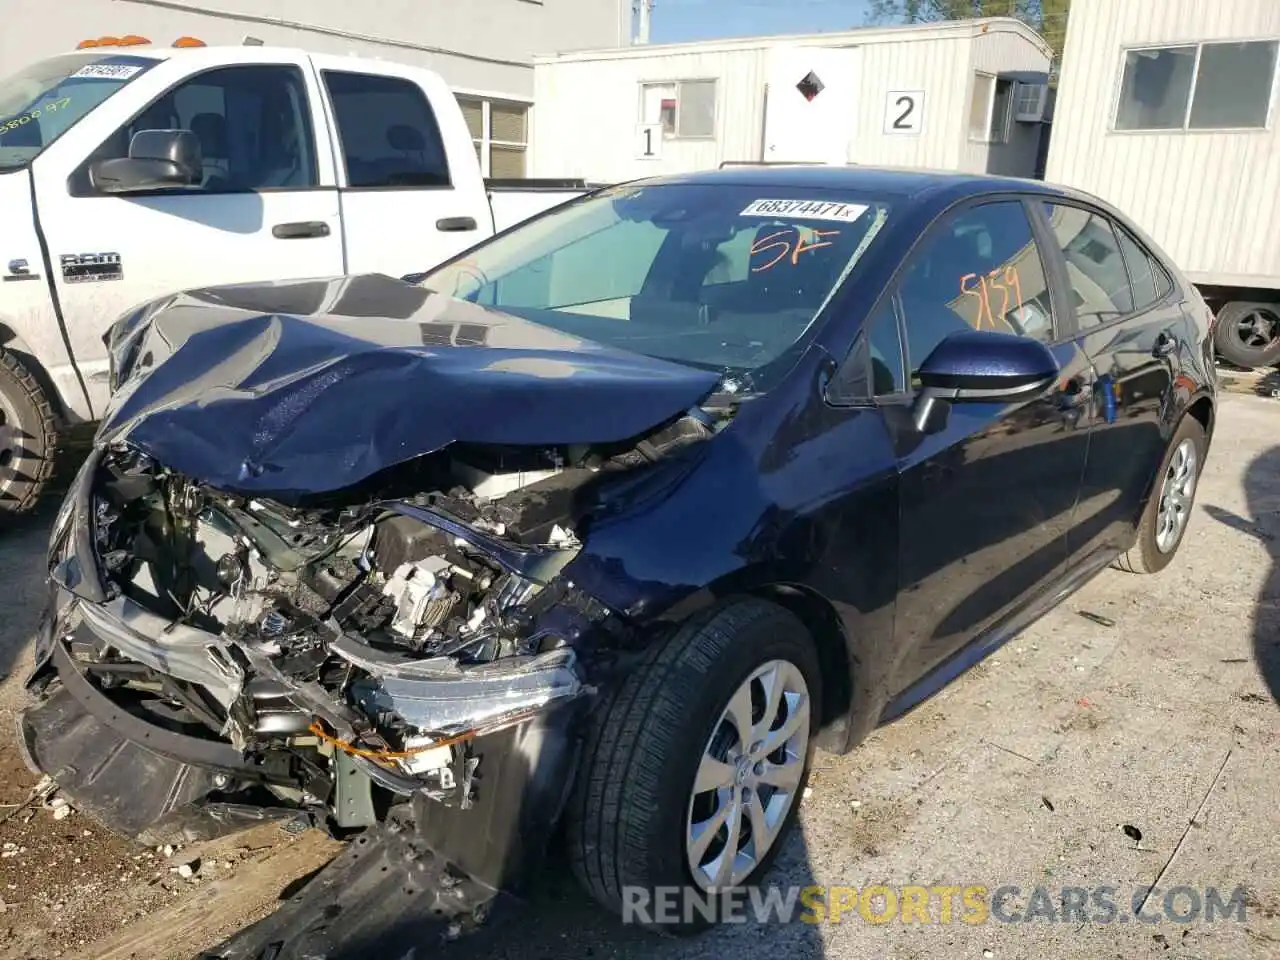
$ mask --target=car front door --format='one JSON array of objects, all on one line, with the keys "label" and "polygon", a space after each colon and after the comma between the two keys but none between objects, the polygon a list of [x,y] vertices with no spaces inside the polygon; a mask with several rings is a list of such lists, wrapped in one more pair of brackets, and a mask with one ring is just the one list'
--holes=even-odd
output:
[{"label": "car front door", "polygon": [[[898,322],[906,348],[908,378],[905,398],[885,405],[885,416],[897,436],[900,479],[900,588],[895,629],[895,691],[901,694],[916,683],[944,682],[970,662],[960,651],[1001,623],[1064,573],[1067,533],[1088,451],[1088,417],[1084,404],[1092,374],[1086,357],[1060,321],[1028,210],[1020,199],[1008,198],[972,206],[944,215],[913,253],[896,286],[892,313],[876,323]],[[926,435],[913,430],[908,412],[920,364],[948,334],[970,329],[1017,334],[1045,341],[1060,364],[1060,378],[1046,394],[1016,403],[953,403],[941,430]],[[874,380],[892,382],[879,367]],[[870,330],[872,347],[884,331]]]},{"label": "car front door", "polygon": [[[94,416],[101,413],[109,392],[103,332],[121,313],[144,301],[185,289],[250,281],[295,279],[341,274],[344,266],[338,199],[331,152],[317,148],[312,104],[320,102],[314,77],[302,59],[297,62],[247,63],[214,68],[180,81],[117,129],[86,157],[49,152],[33,164],[40,221],[48,241],[57,293],[75,360],[85,380]],[[188,189],[109,195],[98,192],[89,180],[89,166],[96,161],[127,156],[133,134],[150,129],[189,129],[200,140],[203,166],[201,183]]]},{"label": "car front door", "polygon": [[1177,373],[1179,343],[1195,343],[1170,277],[1131,233],[1094,208],[1074,202],[1042,205],[1064,272],[1066,293],[1077,320],[1077,341],[1091,361],[1097,374],[1088,463],[1083,480],[1079,506],[1068,537],[1070,562],[1084,564],[1128,546],[1163,457],[1172,425],[1165,422],[1164,415]]}]

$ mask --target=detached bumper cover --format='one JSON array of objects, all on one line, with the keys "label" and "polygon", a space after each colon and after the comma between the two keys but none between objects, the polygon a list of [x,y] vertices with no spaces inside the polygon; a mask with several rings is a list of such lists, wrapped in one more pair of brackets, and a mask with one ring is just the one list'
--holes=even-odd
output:
[{"label": "detached bumper cover", "polygon": [[368,831],[354,841],[297,894],[267,917],[200,955],[196,960],[361,960],[376,957],[396,958],[428,955],[424,952],[487,918],[496,900],[496,891],[457,872],[415,838],[410,827],[394,823]]}]

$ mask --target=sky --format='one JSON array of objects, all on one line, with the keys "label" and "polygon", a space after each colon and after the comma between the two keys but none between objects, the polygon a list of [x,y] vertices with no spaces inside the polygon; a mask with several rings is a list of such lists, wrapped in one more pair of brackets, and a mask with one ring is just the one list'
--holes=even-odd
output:
[{"label": "sky", "polygon": [[655,0],[651,21],[651,43],[687,41],[737,36],[813,32],[865,26],[868,0]]}]

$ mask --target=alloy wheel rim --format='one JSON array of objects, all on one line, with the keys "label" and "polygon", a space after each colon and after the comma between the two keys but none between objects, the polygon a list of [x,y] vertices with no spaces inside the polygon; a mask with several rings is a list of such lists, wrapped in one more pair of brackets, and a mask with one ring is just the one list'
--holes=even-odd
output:
[{"label": "alloy wheel rim", "polygon": [[705,890],[722,890],[742,885],[772,848],[796,799],[809,746],[811,698],[802,672],[788,660],[770,660],[755,670],[737,689],[721,713],[702,752],[688,804],[685,844],[688,866],[697,884]]},{"label": "alloy wheel rim", "polygon": [[13,411],[0,399],[0,498],[2,500],[17,477],[17,468],[21,450],[21,428]]},{"label": "alloy wheel rim", "polygon": [[1241,344],[1250,350],[1265,351],[1280,340],[1280,317],[1266,310],[1256,309],[1241,318],[1236,326],[1236,335]]},{"label": "alloy wheel rim", "polygon": [[1156,547],[1163,553],[1169,553],[1176,547],[1185,529],[1193,501],[1198,474],[1198,459],[1195,444],[1191,439],[1184,439],[1178,446],[1166,469],[1161,488],[1155,535]]}]

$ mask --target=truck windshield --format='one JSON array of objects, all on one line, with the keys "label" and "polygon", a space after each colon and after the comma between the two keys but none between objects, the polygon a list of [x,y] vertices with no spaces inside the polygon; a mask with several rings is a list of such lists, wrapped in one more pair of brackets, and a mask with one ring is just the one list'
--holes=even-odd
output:
[{"label": "truck windshield", "polygon": [[891,210],[885,200],[809,186],[663,183],[610,188],[574,202],[516,228],[427,274],[421,283],[433,291],[498,309],[579,337],[723,373],[726,392],[765,390],[772,370],[780,373],[823,306],[883,229]]},{"label": "truck windshield", "polygon": [[159,61],[153,58],[106,53],[98,51],[62,55],[37,62],[0,81],[0,170],[25,166],[62,134],[89,112]]}]

